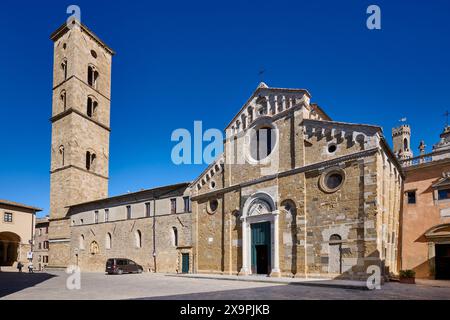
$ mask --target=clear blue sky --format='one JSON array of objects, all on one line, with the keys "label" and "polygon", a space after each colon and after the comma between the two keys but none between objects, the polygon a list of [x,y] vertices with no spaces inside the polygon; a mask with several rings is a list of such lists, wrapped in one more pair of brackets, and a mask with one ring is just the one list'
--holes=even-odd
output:
[{"label": "clear blue sky", "polygon": [[[381,125],[389,141],[391,128],[403,117],[407,117],[413,133],[412,146],[416,154],[419,140],[424,138],[430,151],[445,123],[443,114],[450,106],[448,93],[450,82],[450,0],[418,1],[311,1],[211,1],[73,1],[7,1],[1,3],[0,12],[1,49],[0,54],[0,197],[42,207],[47,214],[49,207],[49,174],[51,129],[52,45],[49,35],[67,19],[66,9],[69,4],[78,4],[82,11],[82,21],[117,52],[113,62],[110,173],[110,195],[194,179],[205,166],[199,165],[177,167],[171,163],[170,153],[174,143],[170,141],[171,132],[178,127],[192,130],[194,120],[202,120],[204,128],[224,128],[259,83],[259,68],[266,68],[265,80],[269,86],[306,88],[312,93],[313,101],[319,103],[334,120]],[[371,31],[366,28],[366,8],[371,4],[380,5],[382,12],[382,31]]]}]

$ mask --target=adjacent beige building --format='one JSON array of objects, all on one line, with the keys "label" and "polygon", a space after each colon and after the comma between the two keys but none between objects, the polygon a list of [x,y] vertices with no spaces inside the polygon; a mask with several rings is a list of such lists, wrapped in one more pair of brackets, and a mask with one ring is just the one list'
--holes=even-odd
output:
[{"label": "adjacent beige building", "polygon": [[32,251],[32,241],[34,237],[34,223],[36,213],[41,211],[41,209],[34,207],[6,200],[0,200],[0,266],[14,266],[19,260],[25,265],[28,259],[32,257],[29,253]]},{"label": "adjacent beige building", "polygon": [[38,218],[35,221],[35,231],[34,235],[33,256],[33,263],[35,270],[41,271],[45,269],[49,262],[48,252],[49,246],[49,221],[48,217]]},{"label": "adjacent beige building", "polygon": [[[450,127],[446,126],[440,137],[440,141],[434,145],[431,153],[425,153],[425,143],[422,141],[419,147],[420,154],[414,158],[411,152],[409,154],[403,150],[410,150],[410,142],[405,135],[403,142],[394,145],[395,153],[400,155],[401,161],[406,178],[404,184],[403,213],[401,223],[402,228],[401,247],[401,255],[402,269],[414,269],[418,278],[441,279],[450,279]],[[410,134],[410,127],[405,125],[393,130],[398,133],[399,129]],[[402,157],[406,153],[407,157]]]}]

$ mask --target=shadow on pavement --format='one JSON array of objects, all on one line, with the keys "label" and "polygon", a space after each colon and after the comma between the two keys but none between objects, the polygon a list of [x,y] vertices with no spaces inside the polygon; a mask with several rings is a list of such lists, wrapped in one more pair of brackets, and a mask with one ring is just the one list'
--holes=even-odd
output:
[{"label": "shadow on pavement", "polygon": [[[239,289],[215,291],[182,294],[162,296],[146,297],[131,300],[294,300],[314,300],[335,299],[341,297],[335,293],[344,293],[345,297],[352,299],[358,299],[362,297],[354,292],[363,292],[362,296],[365,297],[364,293],[368,291],[364,291],[349,289],[333,289],[322,287],[310,287],[294,285],[278,285],[276,286],[271,286],[256,288]],[[293,297],[293,292],[297,293],[297,296]]]},{"label": "shadow on pavement", "polygon": [[43,282],[56,276],[46,273],[31,273],[7,272],[0,272],[0,298],[14,293],[36,285]]}]

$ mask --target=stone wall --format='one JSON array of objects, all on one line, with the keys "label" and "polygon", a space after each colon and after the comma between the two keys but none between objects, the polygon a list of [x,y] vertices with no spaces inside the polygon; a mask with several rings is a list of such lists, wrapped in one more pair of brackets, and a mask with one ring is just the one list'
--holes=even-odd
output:
[{"label": "stone wall", "polygon": [[[181,266],[180,253],[191,247],[191,213],[182,213],[178,214],[160,215],[153,217],[77,226],[72,226],[70,264],[79,265],[83,271],[104,271],[106,260],[110,258],[128,258],[143,266],[145,271],[167,272],[172,273],[181,272]],[[178,228],[178,247],[174,243],[173,227]],[[139,229],[141,236],[141,246],[137,246],[137,233]],[[107,248],[107,235],[111,234],[111,247]],[[95,241],[98,246],[98,251],[93,251],[91,245]],[[156,254],[155,259],[153,255],[154,249]]]}]

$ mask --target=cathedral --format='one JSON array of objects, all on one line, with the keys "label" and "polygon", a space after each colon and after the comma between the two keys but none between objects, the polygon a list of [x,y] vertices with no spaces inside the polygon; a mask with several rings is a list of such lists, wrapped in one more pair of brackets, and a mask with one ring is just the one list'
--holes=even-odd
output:
[{"label": "cathedral", "polygon": [[347,279],[366,279],[375,266],[384,276],[399,271],[398,254],[403,174],[397,158],[388,145],[379,126],[333,121],[318,104],[311,101],[311,93],[304,89],[272,88],[261,82],[225,128],[224,152],[194,181],[156,188],[114,197],[108,197],[111,76],[111,68],[114,51],[85,26],[77,22],[69,26],[65,24],[52,34],[54,49],[51,163],[51,199],[49,235],[49,268],[61,268],[76,264],[84,270],[102,271],[108,258],[130,258],[142,265],[146,271],[205,273],[245,275],[254,274],[296,277],[329,277]]},{"label": "cathedral", "polygon": [[266,274],[271,276],[306,277],[328,277],[348,279],[367,279],[369,267],[378,266],[382,276],[397,272],[398,264],[397,257],[402,179],[401,167],[386,142],[380,127],[376,126],[333,121],[318,104],[312,103],[310,93],[303,89],[270,88],[262,82],[237,113],[226,129],[225,152],[192,183],[194,272],[244,275],[253,274]]}]

